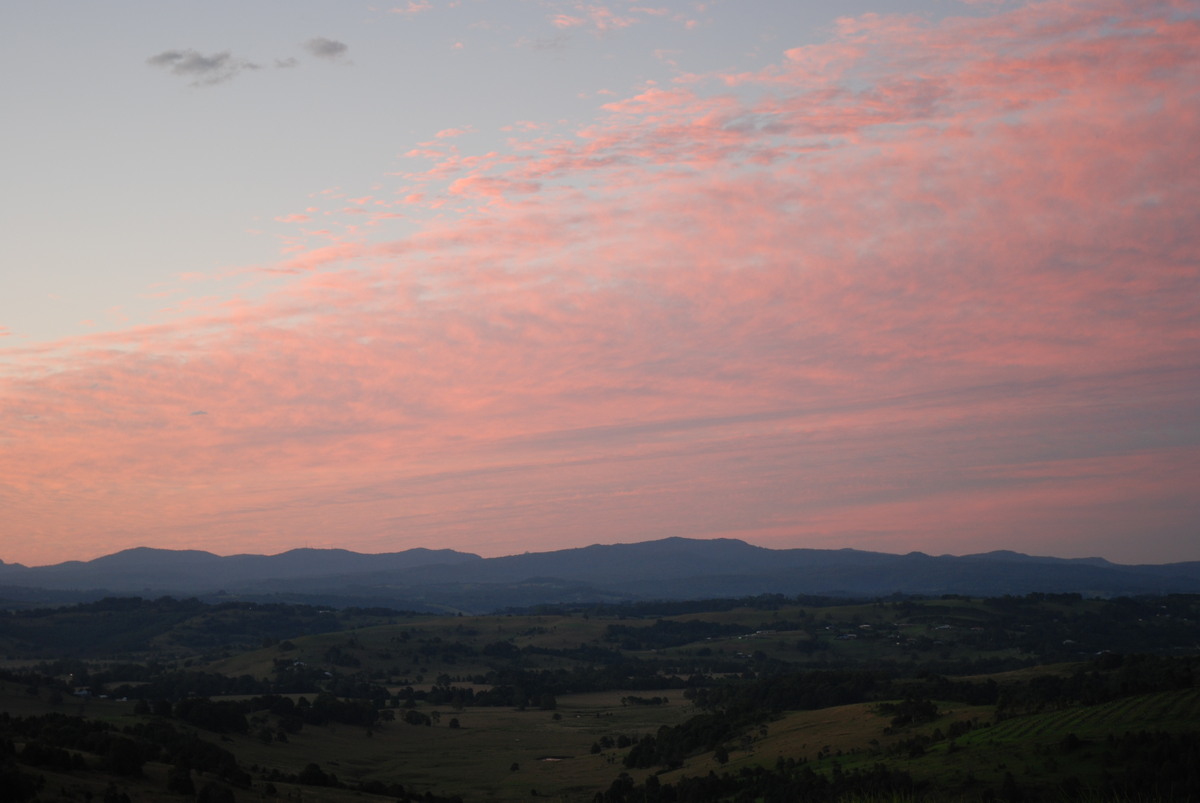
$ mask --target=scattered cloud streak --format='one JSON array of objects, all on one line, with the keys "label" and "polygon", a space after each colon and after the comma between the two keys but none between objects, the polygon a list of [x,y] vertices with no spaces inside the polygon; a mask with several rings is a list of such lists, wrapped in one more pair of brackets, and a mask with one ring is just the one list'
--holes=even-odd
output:
[{"label": "scattered cloud streak", "polygon": [[421,14],[433,10],[433,4],[427,0],[410,0],[404,6],[397,6],[389,9],[390,13],[406,16]]},{"label": "scattered cloud streak", "polygon": [[[794,48],[763,70],[686,76],[609,103],[585,126],[516,125],[504,152],[462,154],[452,128],[413,149],[393,194],[334,197],[285,219],[304,229],[261,275],[286,278],[262,299],[199,299],[164,324],[13,351],[3,369],[0,504],[31,555],[64,560],[71,545],[201,545],[219,552],[290,547],[303,539],[371,550],[441,543],[491,553],[676,535],[744,537],[760,544],[962,553],[1000,548],[1145,561],[1197,558],[1200,364],[1200,235],[1196,143],[1200,141],[1200,24],[1186,3],[1048,2],[937,22],[877,15],[842,20],[826,42]],[[397,213],[413,231],[390,239],[367,229]]]},{"label": "scattered cloud streak", "polygon": [[241,73],[261,69],[260,65],[250,61],[234,57],[228,50],[206,55],[192,49],[164,51],[147,59],[147,64],[167,71],[175,75],[191,79],[192,86],[209,86],[229,81]]},{"label": "scattered cloud streak", "polygon": [[[233,56],[229,50],[206,55],[192,49],[164,51],[147,59],[146,64],[183,78],[190,78],[192,87],[211,86],[228,82],[245,72],[262,70],[262,64]],[[349,48],[345,43],[324,37],[316,37],[305,42],[302,47],[315,58],[327,61],[348,63],[346,59]],[[275,58],[273,64],[275,69],[292,69],[300,66],[300,60],[291,56],[284,58]]]},{"label": "scattered cloud streak", "polygon": [[317,37],[304,42],[304,48],[315,57],[327,60],[335,61],[343,59],[348,52],[349,48],[345,43],[324,37]]}]

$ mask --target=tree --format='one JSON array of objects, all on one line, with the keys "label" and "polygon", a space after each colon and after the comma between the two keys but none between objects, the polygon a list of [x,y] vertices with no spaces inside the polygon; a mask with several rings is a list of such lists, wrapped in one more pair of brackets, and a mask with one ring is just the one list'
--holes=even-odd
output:
[{"label": "tree", "polygon": [[105,768],[116,774],[124,776],[141,776],[144,762],[142,751],[137,743],[129,739],[117,736],[110,741],[104,764]]},{"label": "tree", "polygon": [[235,797],[231,789],[215,782],[210,781],[201,788],[196,798],[197,803],[235,803]]},{"label": "tree", "polygon": [[330,777],[315,763],[310,763],[298,774],[298,780],[301,784],[313,786],[330,786]]},{"label": "tree", "polygon": [[187,795],[195,794],[195,787],[191,775],[189,767],[184,763],[177,763],[168,771],[166,787],[167,791]]}]

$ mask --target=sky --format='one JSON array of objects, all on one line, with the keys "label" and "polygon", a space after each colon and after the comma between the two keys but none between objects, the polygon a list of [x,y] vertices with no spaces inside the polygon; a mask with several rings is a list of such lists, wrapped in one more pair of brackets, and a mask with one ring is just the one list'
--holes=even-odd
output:
[{"label": "sky", "polygon": [[138,546],[268,555],[303,546],[385,553],[423,546],[495,555],[671,537],[739,538],[761,546],[964,554],[1001,550],[1142,564],[1200,559],[1200,2],[1189,0],[952,0],[639,2],[552,0],[193,2],[48,0],[0,5],[4,174],[0,228],[0,560],[40,566]]}]

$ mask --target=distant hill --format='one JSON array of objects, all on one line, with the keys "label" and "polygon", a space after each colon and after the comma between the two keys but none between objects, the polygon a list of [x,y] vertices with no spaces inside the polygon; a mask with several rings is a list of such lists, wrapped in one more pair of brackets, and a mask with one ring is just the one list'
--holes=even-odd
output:
[{"label": "distant hill", "polygon": [[898,555],[856,550],[766,549],[736,539],[667,539],[630,544],[596,545],[581,548],[489,558],[450,550],[415,549],[388,554],[364,554],[338,549],[297,549],[277,555],[218,556],[208,552],[135,548],[85,562],[73,561],[42,568],[0,563],[0,601],[12,605],[75,601],[109,595],[225,597],[229,598],[477,612],[550,603],[747,596],[768,593],[871,597],[900,594],[995,596],[1036,592],[1073,593],[1099,597],[1146,594],[1200,593],[1200,562],[1153,565],[1118,565],[1099,558],[1063,559],[1001,551],[963,556]]},{"label": "distant hill", "polygon": [[302,583],[319,578],[350,577],[366,573],[391,573],[434,564],[450,566],[483,560],[477,555],[449,550],[413,549],[397,553],[365,554],[339,549],[296,549],[276,555],[236,555],[223,557],[204,551],[154,549],[140,546],[85,562],[71,561],[49,566],[31,568],[15,564],[0,564],[0,586],[37,587],[50,590],[76,590],[99,589],[117,592],[211,593],[223,589],[254,587],[260,583],[284,581]]}]

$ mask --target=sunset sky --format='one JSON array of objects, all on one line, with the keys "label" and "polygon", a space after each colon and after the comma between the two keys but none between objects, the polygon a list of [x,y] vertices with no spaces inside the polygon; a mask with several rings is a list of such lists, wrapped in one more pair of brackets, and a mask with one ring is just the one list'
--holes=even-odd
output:
[{"label": "sunset sky", "polygon": [[1162,0],[800,2],[788,0],[635,3],[514,0],[195,2],[52,0],[0,5],[4,171],[0,216],[0,560],[36,565],[91,558],[137,545],[272,554],[303,545],[377,552],[449,547],[489,555],[671,537],[737,537],[762,546],[966,554],[1000,549],[1143,564],[1200,558],[1200,1]]}]

